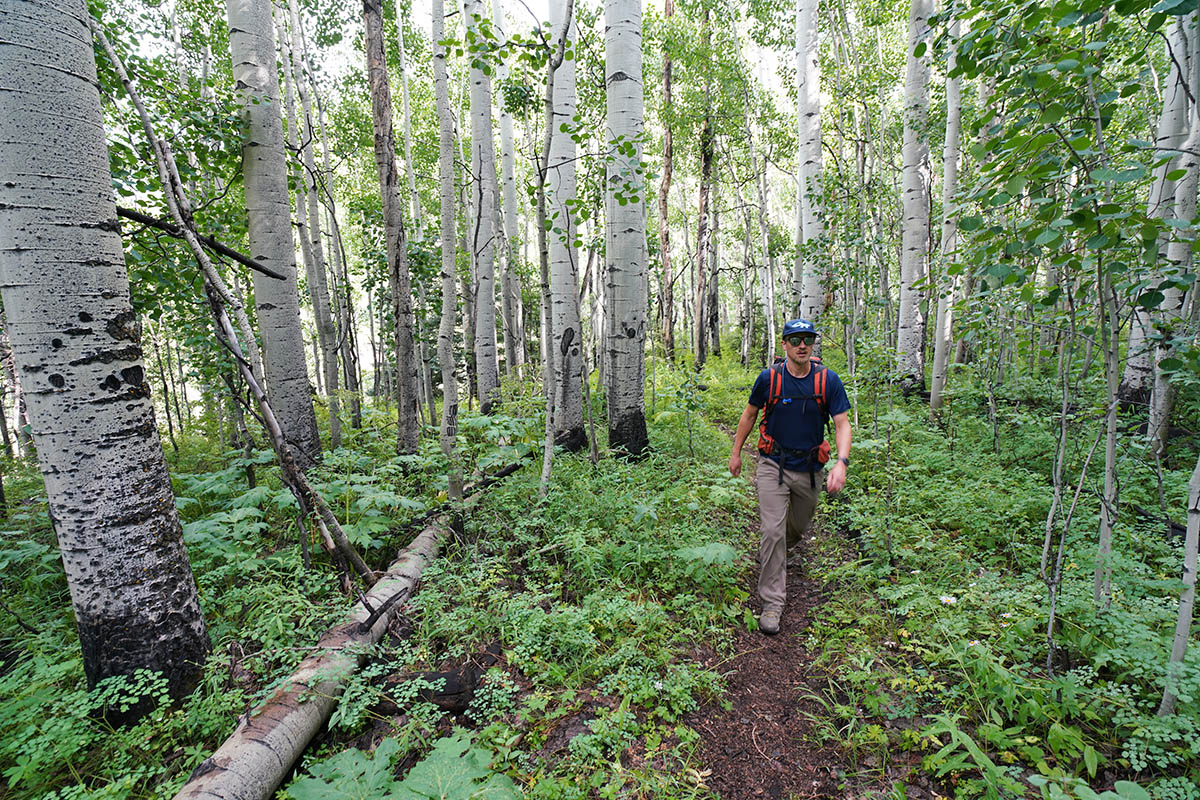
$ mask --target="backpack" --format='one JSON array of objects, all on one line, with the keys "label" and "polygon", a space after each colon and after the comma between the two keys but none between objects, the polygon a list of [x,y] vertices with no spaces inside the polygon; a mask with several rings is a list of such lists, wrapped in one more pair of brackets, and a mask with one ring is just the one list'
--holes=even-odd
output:
[{"label": "backpack", "polygon": [[[758,450],[765,455],[782,454],[782,449],[776,440],[770,433],[770,423],[771,413],[782,398],[783,386],[783,370],[787,368],[784,362],[770,366],[770,378],[767,402],[763,409],[763,414],[759,433]],[[815,399],[822,417],[823,425],[827,425],[830,419],[827,396],[828,369],[815,358],[811,364],[813,379],[813,395],[795,399],[807,400],[809,396]],[[829,460],[830,447],[827,441],[822,441],[819,445],[806,454],[811,461],[823,465]],[[780,480],[782,481],[782,457],[780,462]]]}]

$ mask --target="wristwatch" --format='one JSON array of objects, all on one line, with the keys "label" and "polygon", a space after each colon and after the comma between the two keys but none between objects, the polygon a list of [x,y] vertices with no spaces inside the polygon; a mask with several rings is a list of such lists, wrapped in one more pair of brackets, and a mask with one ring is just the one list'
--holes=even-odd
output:
[{"label": "wristwatch", "polygon": [[839,457],[838,460],[840,462],[847,467],[851,464],[849,458]]}]

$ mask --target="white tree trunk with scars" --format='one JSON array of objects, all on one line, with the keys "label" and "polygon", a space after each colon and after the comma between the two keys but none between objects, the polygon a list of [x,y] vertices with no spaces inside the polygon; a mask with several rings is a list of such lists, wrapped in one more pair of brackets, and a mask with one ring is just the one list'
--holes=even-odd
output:
[{"label": "white tree trunk with scars", "polygon": [[417,371],[414,344],[414,323],[403,211],[403,202],[395,156],[395,145],[392,121],[392,108],[385,52],[381,0],[364,0],[363,7],[369,87],[371,96],[374,137],[374,151],[382,200],[390,285],[393,296],[394,338],[396,368],[398,415],[397,452],[401,454],[416,453],[419,437]]},{"label": "white tree trunk with scars", "polygon": [[416,176],[411,154],[411,121],[409,87],[404,31],[403,3],[396,3],[396,18],[398,42],[398,67],[400,72],[401,90],[402,130],[405,163],[410,199],[413,230],[411,239],[415,242],[423,242],[424,233],[419,194],[416,185]]},{"label": "white tree trunk with scars", "polygon": [[[930,411],[936,411],[942,407],[942,395],[947,375],[947,365],[952,333],[952,315],[951,302],[955,281],[945,273],[956,248],[958,212],[955,201],[960,156],[961,112],[961,78],[948,76],[946,83],[947,122],[943,152],[943,186],[942,193],[943,211],[941,251],[941,267],[944,276],[939,284],[935,326],[934,361],[931,384]],[[950,47],[956,47],[961,23],[956,18],[950,26]],[[947,72],[953,72],[955,65],[955,54],[952,49]]]},{"label": "white tree trunk with scars", "polygon": [[[912,0],[910,13],[905,91],[904,128],[902,150],[902,237],[900,294],[897,330],[897,367],[902,380],[909,388],[924,388],[924,359],[920,307],[921,294],[914,286],[925,276],[928,264],[929,218],[929,152],[924,130],[928,111],[928,89],[931,39],[929,22],[932,0]],[[925,51],[918,56],[915,49],[922,45]]]},{"label": "white tree trunk with scars", "polygon": [[[520,261],[520,244],[518,233],[520,211],[517,199],[515,171],[515,149],[512,117],[501,100],[498,104],[501,148],[502,207],[504,254],[501,278],[501,303],[504,338],[506,374],[511,375],[525,363],[526,359],[522,328],[520,324],[521,302],[520,277],[516,269]],[[497,37],[502,41],[506,40],[504,8],[502,0],[492,0]],[[497,76],[502,85],[507,78],[510,67],[503,60],[497,67]],[[551,3],[552,27],[554,10],[561,14],[561,4]]]},{"label": "white tree trunk with scars", "polygon": [[648,447],[644,410],[644,345],[646,333],[646,299],[645,183],[640,139],[643,131],[642,40],[642,0],[605,0],[605,78],[607,99],[606,142],[610,157],[606,172],[606,279],[605,283],[606,321],[605,351],[609,414],[609,446],[634,456],[642,456]]},{"label": "white tree trunk with scars", "polygon": [[776,340],[775,259],[770,249],[770,228],[768,220],[768,202],[766,172],[768,165],[765,159],[760,170],[755,154],[755,142],[749,115],[746,122],[751,168],[754,174],[758,201],[758,208],[757,212],[762,251],[763,279],[763,296],[767,326],[766,340],[767,346],[764,355],[765,366],[771,366]]},{"label": "white tree trunk with scars", "polygon": [[443,403],[440,438],[441,449],[451,463],[448,495],[452,501],[462,500],[462,474],[455,459],[458,409],[458,391],[453,344],[457,307],[457,298],[454,157],[454,120],[450,105],[446,47],[440,43],[444,41],[444,0],[433,0],[431,30],[433,46],[433,65],[435,89],[435,101],[439,126],[440,243],[442,304],[438,341],[438,357],[441,368]]},{"label": "white tree trunk with scars", "polygon": [[[578,251],[574,243],[578,234],[575,223],[576,179],[575,169],[576,145],[573,139],[576,109],[576,61],[572,58],[565,58],[554,74],[553,123],[547,172],[546,190],[551,228],[547,233],[549,241],[551,314],[553,335],[550,351],[555,363],[554,429],[556,442],[573,451],[581,449],[587,442],[583,418],[581,369],[583,344],[578,298]],[[563,27],[564,7],[559,3],[550,3],[551,30],[556,38]],[[576,22],[573,18],[569,25],[565,52],[572,53],[577,34]],[[570,129],[565,132],[561,129],[565,124]],[[558,51],[556,41],[551,51]]]},{"label": "white tree trunk with scars", "polygon": [[[1164,299],[1152,317],[1169,334],[1153,346],[1153,387],[1149,404],[1148,430],[1153,450],[1160,457],[1164,457],[1174,396],[1171,376],[1157,366],[1175,354],[1175,348],[1171,341],[1178,335],[1183,313],[1183,292],[1174,285],[1163,290]],[[1190,108],[1190,124],[1180,152],[1169,166],[1185,170],[1185,175],[1175,184],[1171,217],[1180,220],[1192,220],[1196,213],[1198,174],[1200,170],[1200,158],[1195,154],[1200,147],[1200,102],[1193,102]],[[1200,34],[1196,27],[1197,14],[1178,19],[1177,26],[1191,32],[1187,57],[1175,52],[1187,68],[1187,78],[1191,84],[1189,93],[1195,98],[1200,89]],[[1160,273],[1158,277],[1182,278],[1193,272],[1193,240],[1175,235],[1166,248],[1167,275]]]},{"label": "white tree trunk with scars", "polygon": [[144,370],[138,320],[132,308],[112,188],[87,11],[82,0],[55,2],[10,2],[0,17],[0,224],[0,284],[17,370],[22,376],[55,531],[69,587],[89,685],[142,668],[165,672],[172,696],[182,697],[194,686],[210,646],[182,536]]},{"label": "white tree trunk with scars", "polygon": [[233,74],[238,87],[246,129],[243,145],[243,171],[251,256],[287,278],[281,281],[254,273],[253,287],[261,336],[267,389],[286,438],[294,447],[302,468],[311,465],[320,455],[320,444],[305,362],[290,215],[290,208],[271,7],[269,0],[226,0]]},{"label": "white tree trunk with scars", "polygon": [[[1163,105],[1158,121],[1155,140],[1156,152],[1170,158],[1155,171],[1155,178],[1150,187],[1147,210],[1149,216],[1165,220],[1175,218],[1176,182],[1167,176],[1180,167],[1179,160],[1184,154],[1170,152],[1181,146],[1189,131],[1189,116],[1188,83],[1191,79],[1191,43],[1200,33],[1185,21],[1195,17],[1173,16],[1165,45],[1169,63],[1168,76],[1163,91]],[[1126,350],[1127,358],[1120,385],[1120,395],[1123,402],[1142,403],[1149,399],[1155,379],[1154,346],[1147,336],[1151,328],[1151,312],[1135,305],[1130,326]],[[1159,244],[1160,257],[1167,257],[1166,237],[1161,237]]]},{"label": "white tree trunk with scars", "polygon": [[1200,547],[1200,461],[1199,459],[1189,482],[1186,531],[1183,551],[1184,559],[1182,574],[1183,588],[1181,592],[1176,625],[1167,671],[1168,677],[1158,712],[1158,716],[1165,716],[1175,712],[1179,675],[1187,650],[1192,625],[1197,581],[1198,551]]},{"label": "white tree trunk with scars", "polygon": [[[306,658],[279,689],[253,712],[243,717],[230,737],[192,773],[191,779],[180,790],[173,800],[269,800],[312,739],[327,722],[344,690],[346,682],[366,661],[370,646],[380,641],[404,603],[397,601],[414,593],[426,565],[436,557],[447,530],[446,520],[441,519],[424,529],[365,596],[365,602],[356,603],[348,620],[324,633],[313,654]],[[373,614],[367,608],[383,612]]]},{"label": "white tree trunk with scars", "polygon": [[316,128],[304,65],[307,61],[303,41],[300,37],[300,19],[297,0],[289,0],[288,4],[293,38],[291,67],[303,117],[296,133],[300,136],[304,173],[303,206],[298,206],[297,215],[303,216],[302,208],[307,210],[307,221],[303,231],[309,239],[308,251],[311,255],[310,289],[319,344],[322,352],[322,367],[330,419],[331,447],[336,448],[341,446],[341,431],[338,364],[339,336],[332,313],[323,243],[315,156]]},{"label": "white tree trunk with scars", "polygon": [[798,95],[798,143],[799,233],[795,271],[798,291],[797,304],[799,317],[818,323],[823,312],[825,299],[822,283],[827,265],[821,242],[824,233],[821,203],[822,141],[819,50],[817,13],[819,0],[801,0],[797,6],[796,25],[797,87]]},{"label": "white tree trunk with scars", "polygon": [[[475,254],[475,329],[474,346],[477,392],[481,413],[491,413],[499,400],[499,372],[496,341],[495,275],[495,199],[498,191],[492,127],[492,84],[490,76],[480,67],[477,59],[473,56],[470,74],[470,97],[472,162],[478,165],[478,179],[475,203],[476,216],[472,219],[468,238],[469,244]],[[469,39],[472,32],[477,36],[485,13],[482,0],[464,0],[463,11]]]}]

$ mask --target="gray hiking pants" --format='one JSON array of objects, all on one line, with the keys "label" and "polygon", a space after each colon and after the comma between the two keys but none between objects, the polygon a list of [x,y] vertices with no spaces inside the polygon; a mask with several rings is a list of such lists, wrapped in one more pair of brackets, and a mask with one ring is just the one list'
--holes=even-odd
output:
[{"label": "gray hiking pants", "polygon": [[820,493],[824,487],[825,473],[823,469],[815,474],[804,471],[784,470],[782,484],[779,480],[779,465],[774,461],[759,454],[756,475],[760,517],[759,577],[758,590],[764,611],[773,610],[782,611],[786,597],[786,572],[787,550],[797,544],[810,526]]}]

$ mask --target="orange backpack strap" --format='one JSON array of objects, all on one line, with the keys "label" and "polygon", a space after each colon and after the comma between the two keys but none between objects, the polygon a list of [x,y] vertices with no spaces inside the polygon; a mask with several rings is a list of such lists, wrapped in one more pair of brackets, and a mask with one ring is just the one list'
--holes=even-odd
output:
[{"label": "orange backpack strap", "polygon": [[759,451],[768,455],[772,454],[775,448],[775,442],[768,432],[768,419],[773,409],[777,405],[782,394],[783,379],[782,372],[782,365],[773,365],[769,370],[769,385],[767,402],[764,407],[760,426],[758,446]]}]

